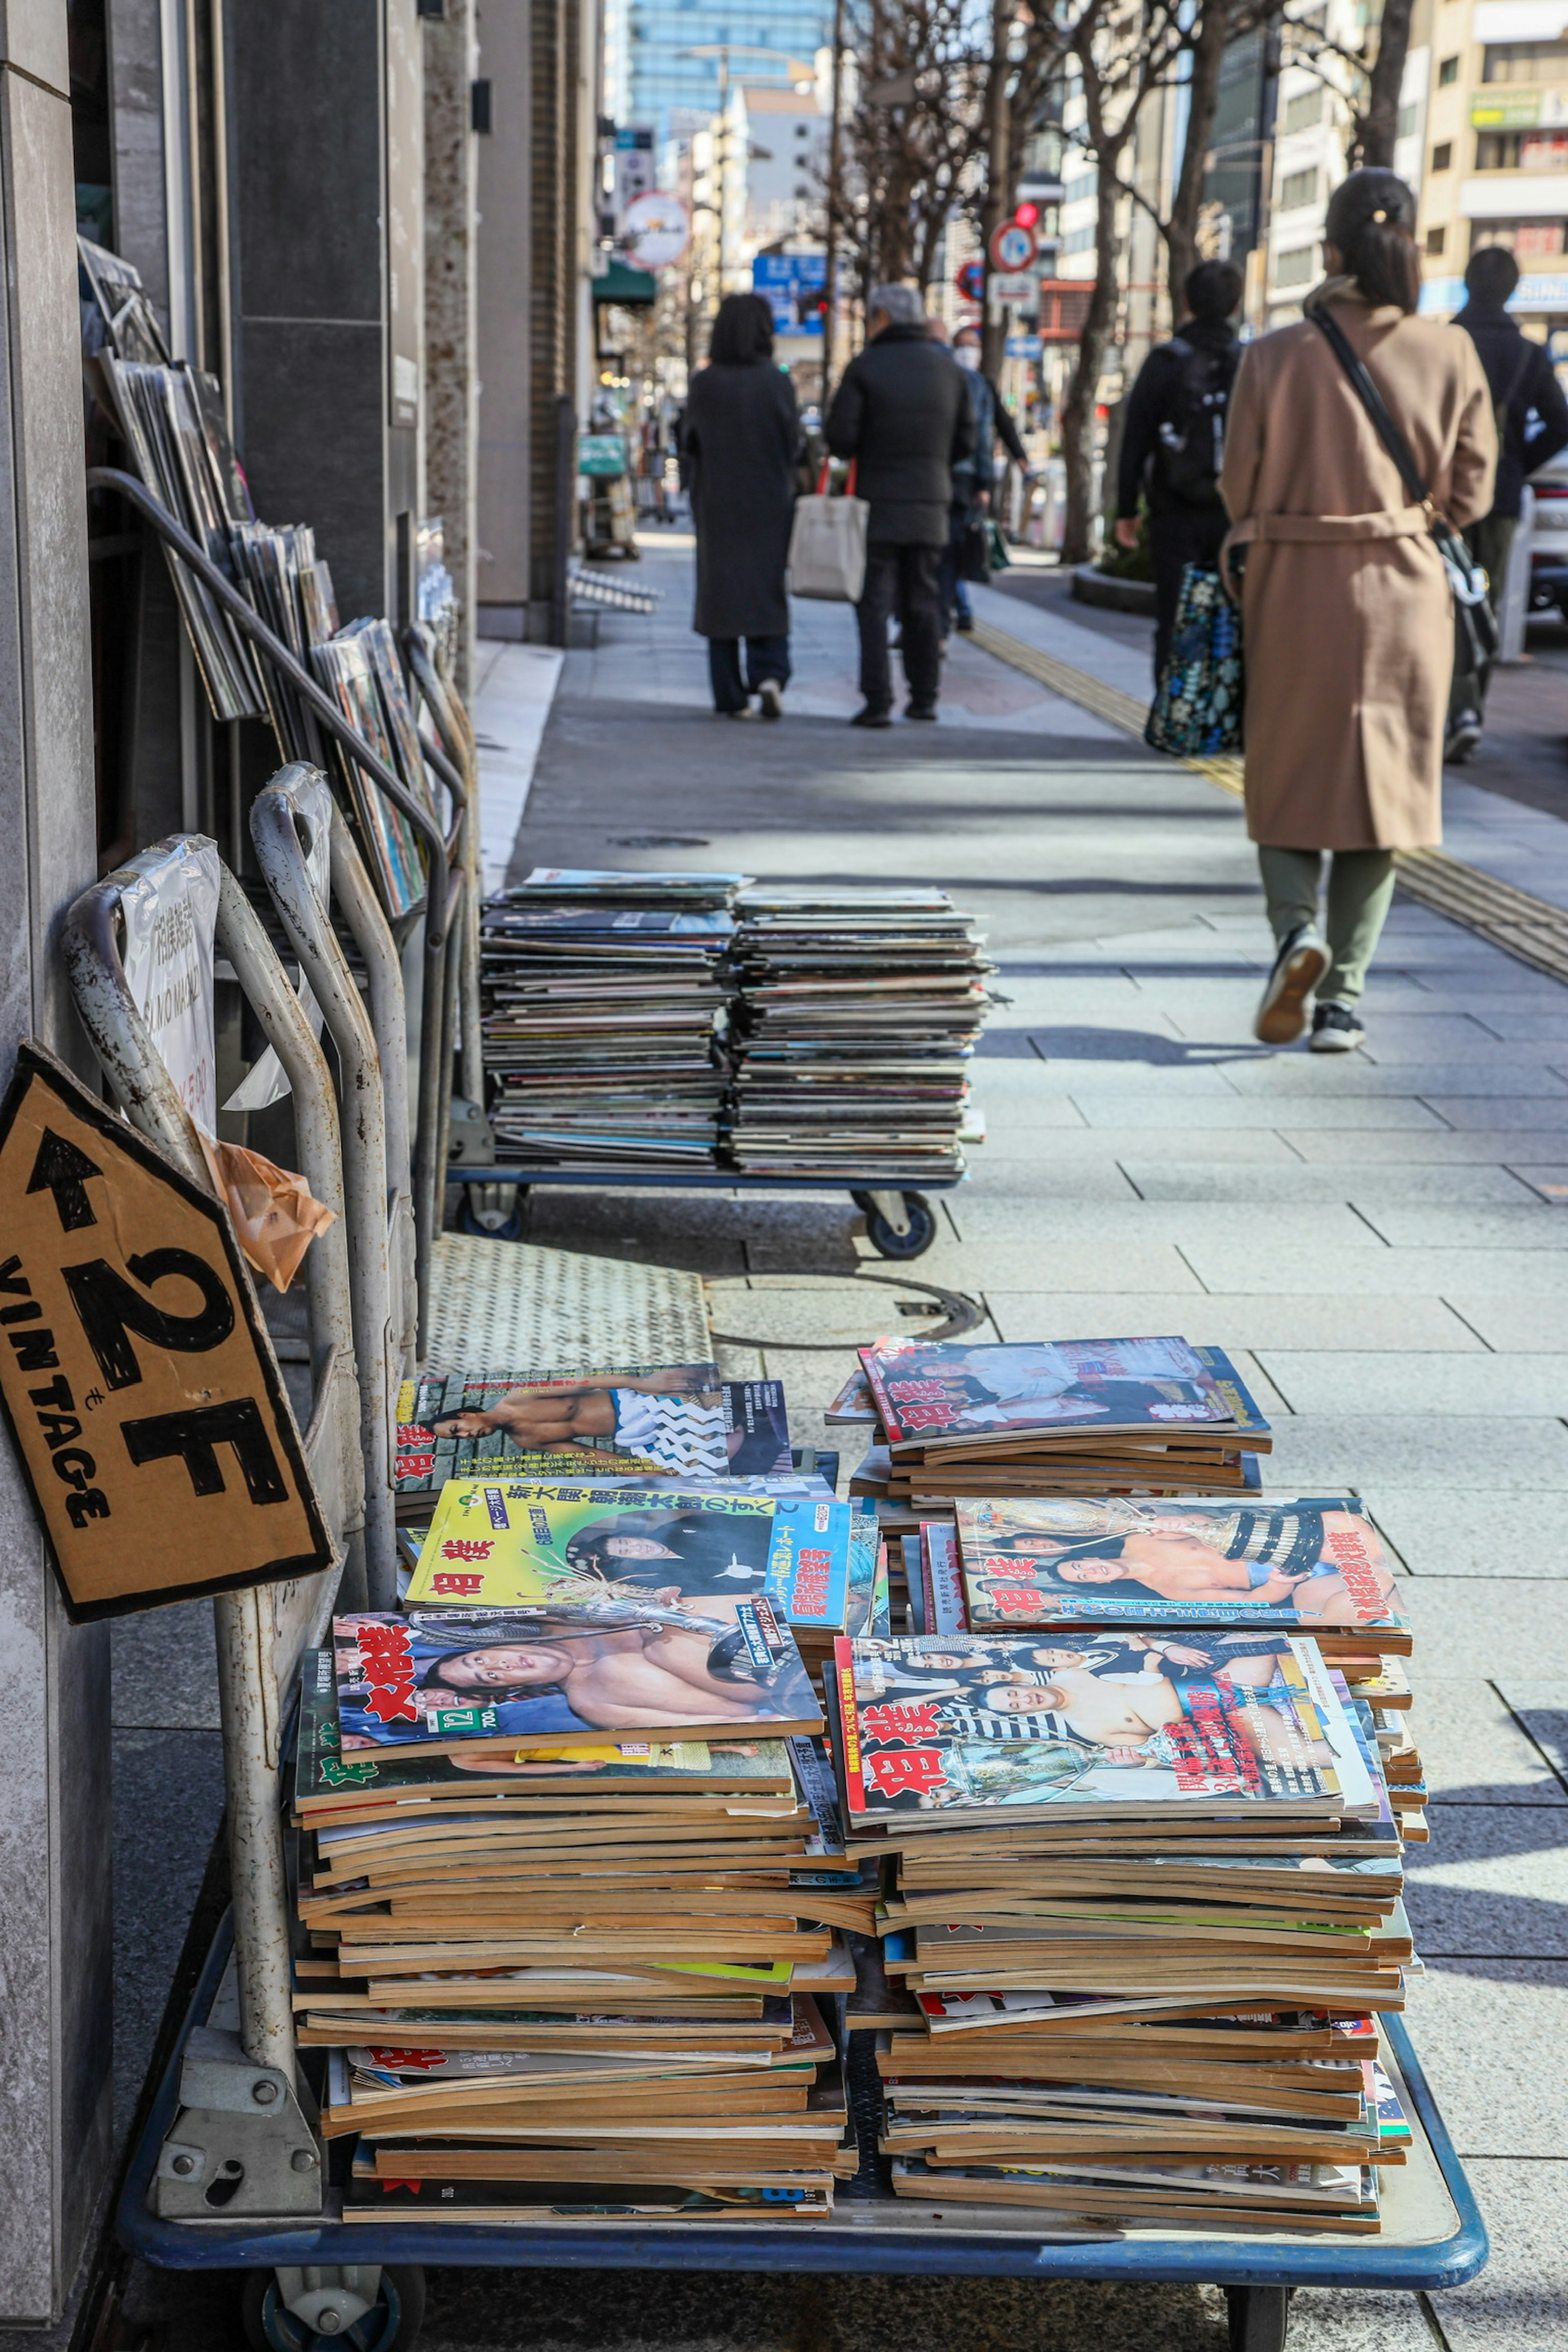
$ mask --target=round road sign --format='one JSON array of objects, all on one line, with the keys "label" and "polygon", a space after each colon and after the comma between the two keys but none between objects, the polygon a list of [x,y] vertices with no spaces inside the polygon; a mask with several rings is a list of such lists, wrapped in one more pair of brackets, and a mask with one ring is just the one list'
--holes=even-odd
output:
[{"label": "round road sign", "polygon": [[1033,229],[1016,220],[1009,220],[994,231],[989,241],[988,250],[992,267],[998,271],[1014,272],[1027,270],[1037,258],[1037,246]]},{"label": "round road sign", "polygon": [[660,190],[648,190],[634,198],[622,214],[619,228],[619,244],[629,260],[644,269],[656,270],[675,263],[686,250],[691,235],[687,209],[678,197]]},{"label": "round road sign", "polygon": [[961,298],[973,302],[983,300],[984,287],[984,266],[978,258],[966,261],[956,270],[954,282]]}]

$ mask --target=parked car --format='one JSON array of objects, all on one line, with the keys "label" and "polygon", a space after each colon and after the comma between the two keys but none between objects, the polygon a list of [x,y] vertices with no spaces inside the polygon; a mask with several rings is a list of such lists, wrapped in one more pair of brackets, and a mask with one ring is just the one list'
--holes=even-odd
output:
[{"label": "parked car", "polygon": [[1568,621],[1568,449],[1564,450],[1531,478],[1530,486],[1535,493],[1529,605],[1531,613],[1550,611],[1554,606]]}]

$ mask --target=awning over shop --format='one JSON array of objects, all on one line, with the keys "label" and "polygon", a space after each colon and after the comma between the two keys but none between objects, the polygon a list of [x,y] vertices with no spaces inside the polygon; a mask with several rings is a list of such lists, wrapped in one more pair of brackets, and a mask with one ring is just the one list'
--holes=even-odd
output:
[{"label": "awning over shop", "polygon": [[657,280],[651,273],[638,269],[617,258],[612,258],[605,274],[592,279],[591,289],[595,304],[615,304],[626,306],[652,305],[657,299]]}]

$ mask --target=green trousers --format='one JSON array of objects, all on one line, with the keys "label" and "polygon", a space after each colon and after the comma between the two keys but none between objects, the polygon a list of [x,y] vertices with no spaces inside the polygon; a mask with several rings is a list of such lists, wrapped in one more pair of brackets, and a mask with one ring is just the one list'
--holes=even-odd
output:
[{"label": "green trousers", "polygon": [[[1380,849],[1331,851],[1323,933],[1331,962],[1316,992],[1318,1000],[1352,1003],[1359,998],[1391,904],[1394,885],[1393,851]],[[1322,853],[1259,845],[1258,857],[1270,925],[1278,946],[1304,923],[1316,927]]]}]

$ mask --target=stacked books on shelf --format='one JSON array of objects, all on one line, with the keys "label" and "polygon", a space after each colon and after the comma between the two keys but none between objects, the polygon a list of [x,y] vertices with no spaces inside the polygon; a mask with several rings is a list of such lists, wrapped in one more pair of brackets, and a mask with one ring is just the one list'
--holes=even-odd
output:
[{"label": "stacked books on shelf", "polygon": [[879,1438],[857,1474],[856,1490],[914,1510],[931,1504],[950,1512],[957,1497],[1122,1493],[1152,1495],[1258,1487],[1258,1456],[1271,1447],[1269,1428],[1225,1352],[1173,1336],[998,1344],[886,1340],[860,1352],[866,1384],[863,1400],[855,1381],[836,1400],[829,1417],[872,1416]]},{"label": "stacked books on shelf", "polygon": [[1380,2169],[1403,2161],[1407,2136],[1392,2083],[1377,2074],[1379,2014],[1403,2007],[1403,1966],[1411,1960],[1398,1829],[1367,1720],[1314,1643],[1285,1634],[1210,1633],[1172,1643],[1096,1626],[1049,1639],[952,1636],[841,1643],[836,1665],[834,1739],[848,1853],[898,1857],[880,1919],[885,1975],[913,1999],[877,2041],[885,2104],[881,2139],[897,2194],[1183,2227],[1376,2231]]},{"label": "stacked books on shelf", "polygon": [[300,1945],[295,1997],[301,2042],[329,2051],[323,2130],[353,2140],[346,2213],[362,2221],[408,2207],[458,2221],[610,2212],[709,2218],[759,2210],[784,2220],[823,2214],[857,2160],[836,2050],[819,2002],[854,1981],[842,1936],[872,1925],[877,1883],[825,1840],[797,1785],[792,1746],[821,1774],[820,1707],[788,1632],[760,1595],[726,1602],[716,1622],[692,1604],[643,1597],[476,1612],[428,1611],[338,1621],[331,1649],[306,1655],[295,1790]]},{"label": "stacked books on shelf", "polygon": [[480,956],[485,1061],[495,1088],[489,1110],[497,1144],[508,1164],[651,1164],[674,1170],[715,1163],[725,1076],[719,1055],[727,1000],[721,967],[734,928],[729,908],[745,876],[669,872],[644,874],[538,868],[481,910]]},{"label": "stacked books on shelf", "polygon": [[987,1005],[985,961],[970,920],[941,889],[782,889],[747,888],[737,900],[733,965],[739,993],[732,1024],[734,1077],[728,1137],[734,1165],[748,1172],[889,1183],[954,1178],[963,1168],[959,1132],[965,1124],[969,1066]]}]

